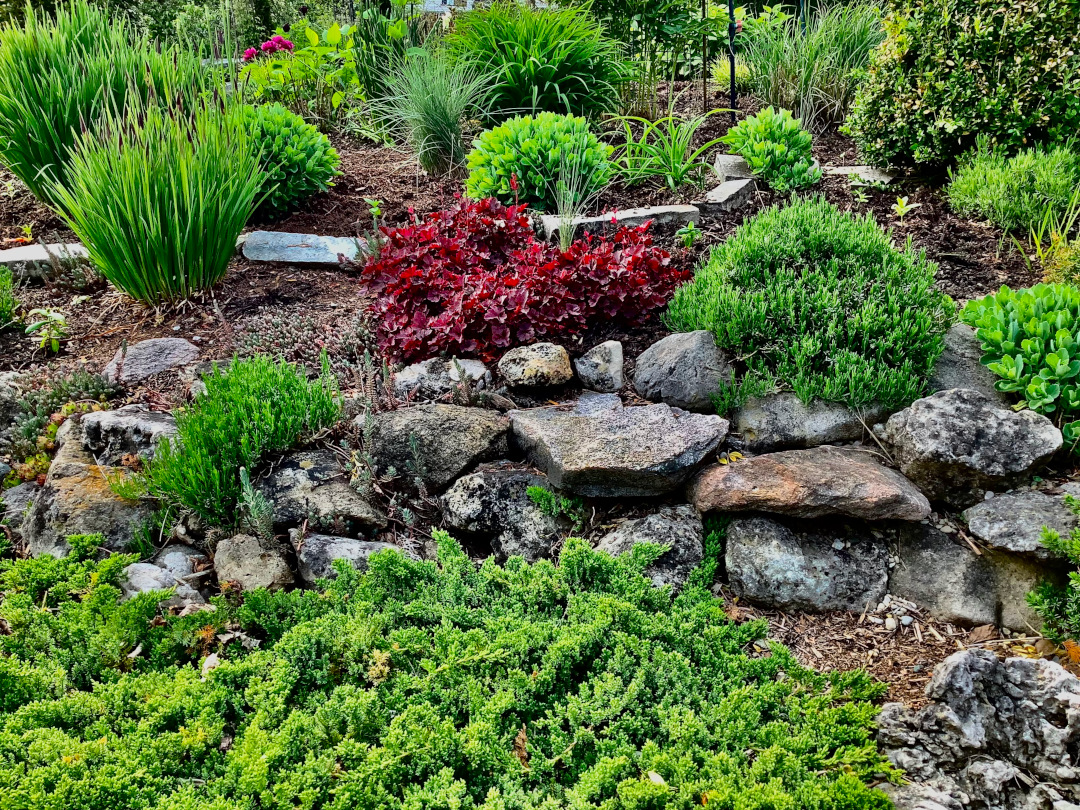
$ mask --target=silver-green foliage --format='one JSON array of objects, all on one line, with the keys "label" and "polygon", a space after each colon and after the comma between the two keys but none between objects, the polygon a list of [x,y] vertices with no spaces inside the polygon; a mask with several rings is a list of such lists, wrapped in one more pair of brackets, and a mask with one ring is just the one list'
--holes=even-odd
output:
[{"label": "silver-green foliage", "polygon": [[467,147],[461,130],[466,117],[483,111],[490,88],[490,75],[470,62],[451,62],[442,49],[411,55],[386,76],[387,95],[380,106],[384,116],[392,126],[403,132],[423,168],[429,175],[441,176],[464,168]]},{"label": "silver-green foliage", "polygon": [[950,172],[951,181],[947,188],[950,205],[960,216],[987,219],[1004,230],[1026,235],[1039,225],[1047,215],[1059,218],[1065,214],[1076,191],[1080,186],[1080,144],[1047,148],[1040,146],[1023,150],[1010,157],[1003,148],[993,146],[985,136],[980,136],[977,146],[962,162],[958,169]]},{"label": "silver-green foliage", "polygon": [[234,359],[225,372],[216,368],[205,380],[207,392],[177,416],[177,437],[160,445],[142,480],[148,494],[167,504],[188,509],[211,526],[233,526],[237,522],[236,508],[244,493],[240,469],[252,470],[267,453],[289,449],[303,439],[333,425],[340,416],[341,406],[336,382],[324,357],[322,375],[309,381],[302,372],[290,364],[258,355],[244,360]]},{"label": "silver-green foliage", "polygon": [[909,245],[899,250],[869,215],[861,217],[840,211],[820,197],[796,200],[786,207],[772,207],[742,225],[729,240],[714,248],[691,282],[676,291],[665,319],[670,328],[681,331],[710,330],[720,346],[741,362],[745,375],[732,385],[746,391],[758,391],[746,378],[772,380],[781,388],[794,391],[804,402],[817,398],[860,406],[875,402],[902,407],[924,393],[927,379],[943,349],[943,335],[955,314],[952,300],[934,287],[935,264]]},{"label": "silver-green foliage", "polygon": [[171,104],[178,93],[200,84],[202,69],[197,55],[183,49],[159,49],[147,40],[137,41],[123,18],[83,0],[76,0],[59,8],[54,18],[41,12],[29,12],[23,24],[0,25],[0,160],[43,201],[55,202],[55,185],[65,183],[71,151],[80,132],[94,128],[102,113],[123,106],[130,92],[143,99],[152,95]]},{"label": "silver-green foliage", "polygon": [[236,240],[251,215],[264,179],[257,145],[253,144],[236,110],[224,111],[214,102],[198,102],[190,113],[154,105],[110,114],[96,129],[80,135],[67,172],[66,184],[55,183],[51,190],[58,202],[60,213],[87,249],[94,266],[117,288],[137,299],[152,304],[184,298],[213,286],[223,277],[235,249]]}]

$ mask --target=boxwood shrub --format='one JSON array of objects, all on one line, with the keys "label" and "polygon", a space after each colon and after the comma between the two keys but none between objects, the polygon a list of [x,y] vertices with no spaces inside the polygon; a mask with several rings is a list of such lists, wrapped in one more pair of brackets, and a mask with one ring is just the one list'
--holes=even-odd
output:
[{"label": "boxwood shrub", "polygon": [[[438,532],[438,561],[414,561],[393,550],[374,555],[363,575],[339,560],[335,579],[314,590],[272,594],[262,590],[214,599],[216,611],[154,620],[153,594],[119,604],[118,577],[130,558],[93,559],[92,544],[79,539],[74,561],[42,559],[0,564],[0,614],[13,630],[0,638],[0,791],[7,806],[54,810],[240,810],[244,808],[331,810],[541,810],[601,808],[887,810],[890,800],[866,783],[896,774],[877,752],[872,726],[883,687],[860,672],[817,674],[802,668],[784,646],[762,643],[766,622],[732,623],[707,588],[716,563],[704,566],[679,596],[653,586],[640,572],[663,551],[647,545],[618,560],[592,551],[584,541],[568,540],[557,566],[549,562],[474,565],[454,541]],[[221,663],[201,674],[200,661],[213,652]]]},{"label": "boxwood shrub", "polygon": [[1080,0],[1019,0],[1005,4],[992,0],[889,0],[884,23],[888,37],[875,53],[867,76],[859,89],[847,125],[864,157],[876,165],[947,165],[971,147],[980,133],[1011,151],[1041,140],[1071,137],[1080,130]]},{"label": "boxwood shrub", "polygon": [[678,331],[710,330],[719,345],[739,361],[743,371],[731,389],[720,393],[722,407],[737,405],[744,394],[777,388],[794,391],[804,402],[817,398],[860,406],[876,402],[902,407],[924,393],[926,380],[943,350],[943,335],[956,311],[951,299],[934,287],[936,265],[909,245],[899,250],[869,214],[861,217],[840,211],[820,197],[798,199],[786,207],[773,207],[746,222],[725,242],[715,248],[691,281],[676,291],[666,314],[667,325]]}]

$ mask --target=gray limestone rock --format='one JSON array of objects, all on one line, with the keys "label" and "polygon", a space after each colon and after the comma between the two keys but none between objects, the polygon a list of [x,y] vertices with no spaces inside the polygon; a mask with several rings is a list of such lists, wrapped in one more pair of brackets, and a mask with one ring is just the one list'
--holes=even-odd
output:
[{"label": "gray limestone rock", "polygon": [[492,381],[492,374],[482,362],[472,359],[461,359],[447,360],[440,358],[434,358],[429,360],[413,364],[394,374],[394,388],[396,396],[402,399],[413,398],[418,400],[437,399],[452,392],[462,382],[460,370],[464,372],[465,381],[472,386],[483,388],[489,387]]},{"label": "gray limestone rock", "polygon": [[1006,402],[1006,396],[995,389],[994,385],[997,378],[981,361],[982,351],[978,340],[973,329],[965,324],[955,324],[944,334],[945,348],[934,369],[929,381],[930,391],[934,392],[956,388],[961,388],[979,391],[996,400]]},{"label": "gray limestone rock", "polygon": [[198,360],[201,351],[195,345],[181,338],[152,338],[127,347],[119,348],[111,361],[107,364],[102,373],[108,381],[125,385],[132,385],[159,373],[175,368],[192,364]]},{"label": "gray limestone rock", "polygon": [[619,341],[611,340],[600,344],[573,361],[574,368],[584,387],[592,391],[603,393],[614,393],[620,391],[624,384],[623,367],[624,363],[623,346]]},{"label": "gray limestone rock", "polygon": [[128,405],[115,410],[94,412],[84,415],[81,419],[85,448],[92,453],[98,463],[108,466],[119,466],[126,456],[138,457],[144,461],[152,460],[156,447],[160,441],[174,437],[177,431],[175,418],[169,413],[152,412],[143,405]]},{"label": "gray limestone rock", "polygon": [[732,415],[732,429],[745,449],[757,453],[777,450],[814,447],[826,444],[858,441],[868,435],[868,429],[888,416],[889,411],[881,406],[872,406],[856,411],[842,404],[817,400],[805,405],[795,393],[785,392],[749,400]]},{"label": "gray limestone rock", "polygon": [[243,590],[248,591],[260,588],[279,590],[293,583],[294,578],[283,549],[276,541],[241,534],[220,541],[215,549],[214,564],[219,582],[232,581],[237,582]]},{"label": "gray limestone rock", "polygon": [[1080,483],[1067,483],[1056,493],[1028,490],[1002,494],[980,502],[966,510],[963,515],[972,534],[992,548],[1049,560],[1058,558],[1041,543],[1042,527],[1052,529],[1065,538],[1080,524],[1080,519],[1065,502],[1065,494],[1080,498]]},{"label": "gray limestone rock", "polygon": [[338,577],[332,563],[337,560],[345,560],[361,571],[367,570],[369,556],[381,551],[390,550],[401,551],[398,547],[388,543],[368,541],[318,534],[309,534],[300,542],[298,530],[291,530],[294,545],[300,544],[297,554],[299,578],[304,582],[313,585],[318,579],[333,579]]},{"label": "gray limestone rock", "polygon": [[684,585],[692,571],[701,563],[704,553],[704,532],[701,518],[694,508],[686,504],[675,506],[666,506],[646,517],[630,520],[601,538],[594,548],[615,556],[630,552],[638,543],[648,543],[670,547],[668,551],[650,565],[644,573],[658,588],[669,585],[678,590]]},{"label": "gray limestone rock", "polygon": [[565,348],[551,343],[537,343],[509,350],[499,361],[497,369],[510,387],[539,388],[562,385],[574,378],[569,355]]},{"label": "gray limestone rock", "polygon": [[322,236],[280,232],[256,231],[249,234],[242,247],[243,256],[251,261],[283,263],[300,266],[339,266],[339,255],[350,261],[355,261],[368,254],[366,241],[357,238]]},{"label": "gray limestone rock", "polygon": [[651,346],[636,359],[634,377],[634,385],[637,393],[645,399],[664,402],[674,407],[706,413],[715,412],[711,398],[718,393],[722,382],[730,381],[732,371],[728,360],[716,344],[714,336],[707,329],[693,332],[669,335]]}]

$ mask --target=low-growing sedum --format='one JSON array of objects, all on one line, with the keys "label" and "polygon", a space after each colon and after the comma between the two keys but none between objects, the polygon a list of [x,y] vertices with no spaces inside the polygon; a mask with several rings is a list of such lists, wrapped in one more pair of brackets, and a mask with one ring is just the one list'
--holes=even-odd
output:
[{"label": "low-growing sedum", "polygon": [[466,186],[468,196],[476,200],[494,197],[507,204],[523,204],[548,212],[556,210],[557,178],[568,171],[579,178],[582,186],[580,195],[586,199],[600,190],[611,180],[615,168],[609,161],[614,148],[600,143],[584,118],[547,112],[538,115],[514,118],[480,134],[466,162],[470,172]]},{"label": "low-growing sedum", "polygon": [[812,185],[821,179],[821,170],[813,166],[812,148],[812,135],[786,110],[769,107],[756,114],[748,117],[731,129],[721,140],[730,146],[732,152],[741,155],[747,162],[752,172],[779,193],[785,193]]},{"label": "low-growing sedum", "polygon": [[[215,611],[148,622],[149,596],[117,605],[116,562],[43,560],[4,563],[0,575],[0,614],[13,629],[0,637],[0,791],[7,806],[54,810],[305,808],[312,810],[510,810],[700,808],[886,810],[891,802],[868,783],[896,774],[877,752],[872,727],[882,689],[862,672],[817,674],[803,668],[781,644],[757,645],[768,628],[764,620],[735,625],[708,589],[716,562],[704,566],[679,596],[655,587],[640,573],[663,549],[644,545],[618,560],[592,551],[584,541],[568,540],[557,566],[549,562],[474,565],[456,542],[437,531],[438,561],[414,561],[395,551],[376,553],[364,574],[339,561],[336,578],[314,590],[215,597]],[[43,650],[68,643],[65,626],[76,621],[84,626],[69,658],[48,659]],[[94,661],[95,685],[68,675],[80,657]],[[200,674],[199,659],[216,652],[221,664]],[[72,591],[98,610],[73,605]]]},{"label": "low-growing sedum", "polygon": [[909,244],[899,250],[870,215],[858,216],[838,210],[822,197],[800,198],[785,207],[772,207],[742,225],[729,239],[715,248],[691,281],[676,291],[665,318],[670,328],[679,331],[710,330],[720,347],[737,359],[742,371],[731,388],[719,392],[721,410],[737,404],[749,393],[763,393],[774,388],[794,391],[805,403],[815,398],[861,406],[877,402],[901,408],[925,393],[926,381],[944,347],[943,336],[954,316],[954,302],[934,286],[936,265]]}]

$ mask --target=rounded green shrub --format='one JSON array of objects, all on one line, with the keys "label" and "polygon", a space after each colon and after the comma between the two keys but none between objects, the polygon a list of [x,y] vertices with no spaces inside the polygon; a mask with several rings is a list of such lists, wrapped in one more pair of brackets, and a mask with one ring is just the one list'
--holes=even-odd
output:
[{"label": "rounded green shrub", "polygon": [[1080,130],[1080,0],[1020,0],[1006,4],[991,0],[890,0],[884,21],[887,37],[874,54],[869,71],[857,94],[845,130],[854,137],[864,158],[877,166],[921,164],[937,168],[951,164],[982,135],[1012,151],[1035,142],[1068,137]]},{"label": "rounded green shrub", "polygon": [[538,115],[514,118],[481,134],[467,160],[469,175],[466,188],[469,197],[475,199],[495,197],[506,203],[520,203],[545,211],[556,210],[557,177],[566,172],[581,179],[583,199],[601,189],[610,181],[615,169],[609,160],[614,147],[601,144],[584,118],[547,112]]},{"label": "rounded green shrub", "polygon": [[258,212],[265,215],[282,215],[312,195],[332,187],[332,179],[338,175],[339,157],[327,136],[279,103],[266,105],[244,107],[242,111],[243,122],[256,149],[261,148],[261,166],[267,177],[262,190],[266,193]]},{"label": "rounded green shrub", "polygon": [[902,407],[925,393],[926,381],[944,347],[943,336],[956,313],[952,300],[934,286],[936,265],[910,247],[898,249],[870,215],[860,217],[838,210],[822,197],[800,198],[785,207],[772,207],[742,225],[729,239],[714,249],[691,281],[676,291],[665,318],[669,328],[685,332],[706,329],[714,333],[718,345],[737,359],[742,374],[730,388],[718,392],[720,408],[738,405],[741,398],[776,388],[794,391],[805,403],[815,398],[860,406],[876,403]]},{"label": "rounded green shrub", "polygon": [[448,41],[453,56],[484,68],[493,75],[494,87],[487,104],[490,115],[497,120],[516,115],[548,111],[595,117],[615,110],[619,102],[619,87],[625,77],[618,44],[605,35],[602,26],[587,8],[575,7],[535,9],[514,0],[501,0],[489,8],[466,13],[457,20]]},{"label": "rounded green shrub", "polygon": [[812,185],[821,179],[821,170],[813,167],[812,136],[788,110],[776,110],[771,106],[748,118],[731,128],[721,140],[746,160],[751,170],[777,192],[784,193]]}]

